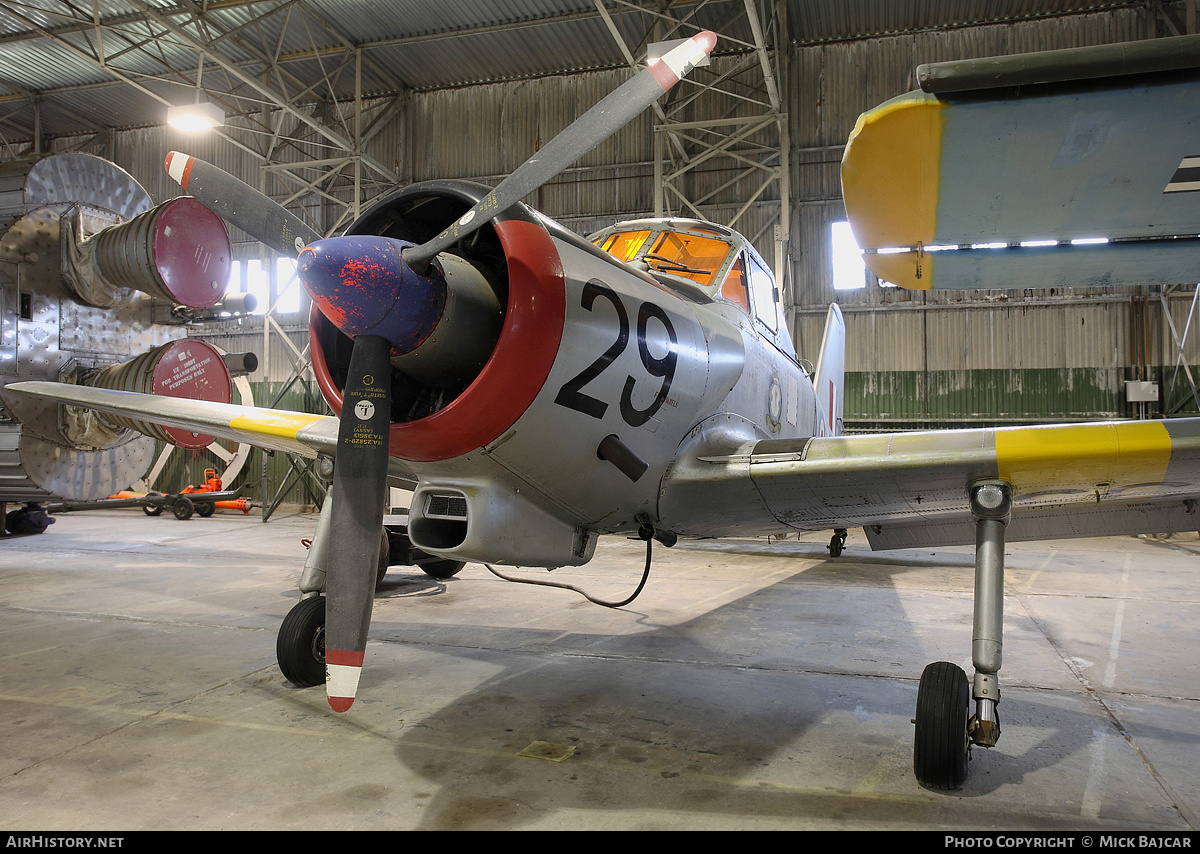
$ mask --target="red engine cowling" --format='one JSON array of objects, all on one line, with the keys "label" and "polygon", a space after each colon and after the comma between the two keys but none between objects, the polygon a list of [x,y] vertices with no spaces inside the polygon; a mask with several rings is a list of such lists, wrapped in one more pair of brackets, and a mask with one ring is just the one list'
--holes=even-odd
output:
[{"label": "red engine cowling", "polygon": [[[525,411],[543,385],[558,351],[566,312],[562,263],[544,224],[524,206],[518,204],[472,235],[458,258],[441,255],[449,298],[433,332],[413,353],[393,356],[390,449],[393,456],[413,461],[437,461],[457,457],[499,438]],[[487,186],[455,181],[410,185],[382,199],[349,228],[347,234],[377,235],[420,244],[435,236],[487,194]],[[352,342],[314,306],[309,322],[313,366],[322,394],[339,416]]]}]

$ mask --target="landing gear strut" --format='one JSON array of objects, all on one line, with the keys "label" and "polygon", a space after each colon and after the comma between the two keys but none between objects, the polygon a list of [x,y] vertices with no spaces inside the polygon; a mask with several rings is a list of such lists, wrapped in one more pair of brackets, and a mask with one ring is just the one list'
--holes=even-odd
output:
[{"label": "landing gear strut", "polygon": [[[972,656],[975,673],[969,692],[967,676],[958,666],[943,661],[929,665],[922,675],[918,691],[913,765],[918,782],[929,789],[958,790],[965,782],[971,744],[989,748],[996,744],[1001,733],[997,708],[1000,698],[998,675],[1002,662],[1003,590],[1005,530],[1011,513],[1011,487],[1007,482],[992,481],[973,484],[969,493],[976,526],[976,560]],[[970,698],[973,694],[976,702],[975,716],[970,716]]]}]

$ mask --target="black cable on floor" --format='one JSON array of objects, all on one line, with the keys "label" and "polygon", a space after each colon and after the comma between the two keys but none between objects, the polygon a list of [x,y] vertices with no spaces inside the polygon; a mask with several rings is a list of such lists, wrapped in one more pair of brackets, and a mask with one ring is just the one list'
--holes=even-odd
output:
[{"label": "black cable on floor", "polygon": [[648,579],[652,560],[652,539],[646,539],[646,558],[645,565],[641,580],[634,592],[627,598],[618,602],[610,602],[595,598],[579,588],[569,584],[508,576],[500,572],[488,564],[483,564],[488,570],[501,579],[506,581],[567,589],[578,593],[592,603],[606,607],[615,608],[623,607],[635,600],[644,587]]}]

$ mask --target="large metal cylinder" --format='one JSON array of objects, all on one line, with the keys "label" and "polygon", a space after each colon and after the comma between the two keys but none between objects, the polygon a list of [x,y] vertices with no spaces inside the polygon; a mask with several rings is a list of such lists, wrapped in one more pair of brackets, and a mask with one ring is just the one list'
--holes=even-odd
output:
[{"label": "large metal cylinder", "polygon": [[224,295],[231,269],[231,247],[227,231],[221,218],[192,197],[180,197],[161,204],[125,223],[105,229],[93,238],[95,260],[105,278],[116,284],[132,288],[191,308],[207,308],[216,304]]},{"label": "large metal cylinder", "polygon": [[[221,353],[201,339],[188,338],[167,343],[127,362],[97,371],[81,379],[81,384],[96,387],[212,402],[230,403],[232,395],[232,378]],[[113,415],[104,415],[104,419],[183,448],[196,449],[205,447],[213,441],[212,436]]]}]

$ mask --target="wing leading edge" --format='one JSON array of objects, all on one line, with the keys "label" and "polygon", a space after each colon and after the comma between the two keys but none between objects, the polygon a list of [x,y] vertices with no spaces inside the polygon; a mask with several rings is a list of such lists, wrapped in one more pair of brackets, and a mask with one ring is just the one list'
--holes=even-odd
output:
[{"label": "wing leading edge", "polygon": [[726,453],[681,459],[663,485],[662,519],[681,535],[710,536],[777,532],[781,525],[802,530],[863,527],[875,549],[973,543],[976,537],[968,499],[968,487],[981,481],[1002,480],[1011,484],[1015,503],[1006,538],[1014,540],[1197,529],[1196,501],[1200,496],[1200,419],[1117,422],[861,435],[747,443]]},{"label": "wing leading edge", "polygon": [[311,458],[320,455],[334,456],[339,422],[336,417],[230,404],[224,404],[49,382],[30,381],[9,384],[5,391],[25,393],[71,405],[194,431],[237,442],[244,442],[263,448]]}]

